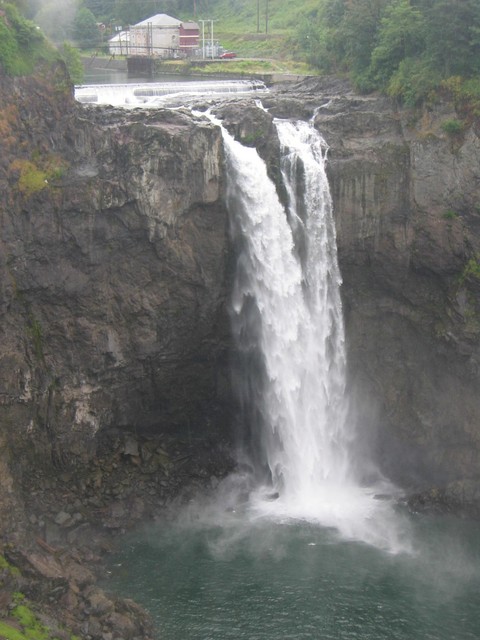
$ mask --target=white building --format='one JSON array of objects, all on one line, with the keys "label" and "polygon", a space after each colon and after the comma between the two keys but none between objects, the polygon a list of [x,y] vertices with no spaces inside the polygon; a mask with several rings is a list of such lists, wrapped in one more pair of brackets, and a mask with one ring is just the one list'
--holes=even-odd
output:
[{"label": "white building", "polygon": [[109,50],[112,55],[125,55],[131,60],[141,58],[173,58],[193,56],[199,49],[199,27],[197,23],[191,21],[183,22],[166,14],[157,14],[129,27],[109,40]]},{"label": "white building", "polygon": [[121,31],[109,40],[109,53],[112,55],[127,55],[129,50],[130,35],[130,31]]},{"label": "white building", "polygon": [[146,56],[153,57],[168,58],[177,57],[180,44],[180,31],[181,21],[166,14],[157,14],[137,24],[130,27],[130,38],[128,56]]}]

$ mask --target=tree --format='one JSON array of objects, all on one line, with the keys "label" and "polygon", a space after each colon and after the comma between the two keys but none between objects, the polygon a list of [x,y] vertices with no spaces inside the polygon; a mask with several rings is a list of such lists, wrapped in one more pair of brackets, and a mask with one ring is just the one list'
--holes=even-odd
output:
[{"label": "tree", "polygon": [[8,74],[13,73],[15,66],[15,61],[18,56],[18,45],[11,28],[8,27],[3,16],[0,15],[0,69],[2,69]]},{"label": "tree", "polygon": [[89,9],[84,7],[79,9],[74,19],[73,26],[73,35],[74,39],[82,49],[93,48],[100,44],[100,32],[97,25],[95,17]]},{"label": "tree", "polygon": [[[342,29],[348,6],[347,0],[326,0],[321,13],[321,21],[323,24],[323,36],[326,61],[323,64],[330,70],[340,71],[346,64],[346,43]],[[319,33],[318,38],[322,38]]]},{"label": "tree", "polygon": [[155,0],[115,0],[115,9],[116,19],[123,25],[135,24],[144,19],[157,13]]},{"label": "tree", "polygon": [[[15,6],[21,15],[25,16],[27,14],[28,10],[28,0],[8,0],[8,4],[11,5]],[[1,1],[0,5],[2,5],[6,3],[2,2]]]},{"label": "tree", "polygon": [[351,72],[352,78],[359,88],[363,90],[368,90],[374,87],[372,81],[369,77],[369,71],[372,53],[376,40],[381,21],[386,9],[389,4],[389,0],[350,0],[346,5],[346,10],[339,28],[339,35],[344,41],[346,63]]},{"label": "tree", "polygon": [[433,70],[428,60],[424,57],[417,58],[409,57],[401,61],[397,69],[390,79],[386,91],[390,96],[400,100],[409,107],[413,107],[425,100],[437,89],[441,81],[440,75]]},{"label": "tree", "polygon": [[307,16],[301,20],[297,28],[295,35],[292,39],[297,52],[311,65],[326,71],[330,70],[330,62],[325,42],[325,30],[322,29],[316,16]]},{"label": "tree", "polygon": [[84,69],[82,64],[81,57],[77,49],[67,42],[64,42],[60,49],[60,53],[65,63],[71,79],[74,84],[82,84],[84,77]]},{"label": "tree", "polygon": [[426,39],[427,53],[432,62],[432,66],[445,78],[453,75],[470,76],[480,71],[480,3],[476,0],[424,0],[418,3],[424,14],[427,24]]},{"label": "tree", "polygon": [[397,70],[401,62],[406,59],[419,57],[425,51],[425,20],[418,8],[411,7],[410,0],[396,0],[386,9],[384,18],[382,18],[377,38],[377,44],[372,52],[370,70],[371,76],[380,87],[385,88],[388,84],[391,77]]},{"label": "tree", "polygon": [[98,20],[102,19],[103,20],[112,18],[114,16],[115,0],[83,0],[82,4],[86,8],[90,10]]}]

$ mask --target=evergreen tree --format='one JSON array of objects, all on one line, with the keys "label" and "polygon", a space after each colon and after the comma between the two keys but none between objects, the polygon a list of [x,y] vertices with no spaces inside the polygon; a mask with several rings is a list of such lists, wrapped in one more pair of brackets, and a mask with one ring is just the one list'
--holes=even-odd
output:
[{"label": "evergreen tree", "polygon": [[350,0],[346,5],[346,9],[337,33],[344,42],[343,46],[345,50],[345,61],[354,81],[359,88],[366,90],[375,88],[369,76],[369,72],[372,52],[375,45],[381,20],[389,3],[388,0]]},{"label": "evergreen tree", "polygon": [[444,79],[453,76],[473,78],[480,73],[480,0],[324,0],[316,21],[305,20],[297,34],[297,47],[302,48],[309,62],[325,70],[348,71],[357,87],[363,90],[381,89],[412,104],[424,98]]},{"label": "evergreen tree", "polygon": [[134,24],[151,16],[159,13],[155,0],[115,0],[115,18],[124,26]]},{"label": "evergreen tree", "polygon": [[114,16],[115,0],[83,0],[82,4],[86,8],[90,10],[94,15],[98,21],[103,20],[111,20]]},{"label": "evergreen tree", "polygon": [[378,32],[377,44],[372,52],[370,70],[371,76],[377,85],[383,88],[387,87],[391,78],[397,71],[402,61],[408,59],[421,56],[425,49],[426,30],[424,17],[418,8],[412,7],[409,0],[394,0],[386,9],[384,18],[382,18]]},{"label": "evergreen tree", "polygon": [[75,16],[73,24],[73,37],[81,49],[94,48],[100,44],[100,34],[95,17],[89,9],[84,7],[80,8]]},{"label": "evergreen tree", "polygon": [[480,2],[476,0],[430,0],[419,4],[425,15],[427,27],[427,52],[434,68],[445,78],[453,75],[468,76],[480,72]]}]

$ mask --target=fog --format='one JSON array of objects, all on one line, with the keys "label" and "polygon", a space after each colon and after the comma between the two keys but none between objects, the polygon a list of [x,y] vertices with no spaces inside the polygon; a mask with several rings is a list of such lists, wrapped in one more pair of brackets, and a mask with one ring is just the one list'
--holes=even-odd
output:
[{"label": "fog", "polygon": [[72,34],[72,24],[79,5],[78,0],[62,0],[60,9],[59,3],[51,0],[46,0],[37,4],[37,11],[33,17],[34,22],[39,25],[48,38],[57,44],[71,38]]}]

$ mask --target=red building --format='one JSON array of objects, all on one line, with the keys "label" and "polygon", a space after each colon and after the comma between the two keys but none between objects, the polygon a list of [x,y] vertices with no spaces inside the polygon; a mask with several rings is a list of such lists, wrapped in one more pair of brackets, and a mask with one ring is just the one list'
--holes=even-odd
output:
[{"label": "red building", "polygon": [[193,55],[196,50],[199,49],[199,27],[197,23],[193,22],[182,22],[179,28],[179,49],[188,56]]}]

